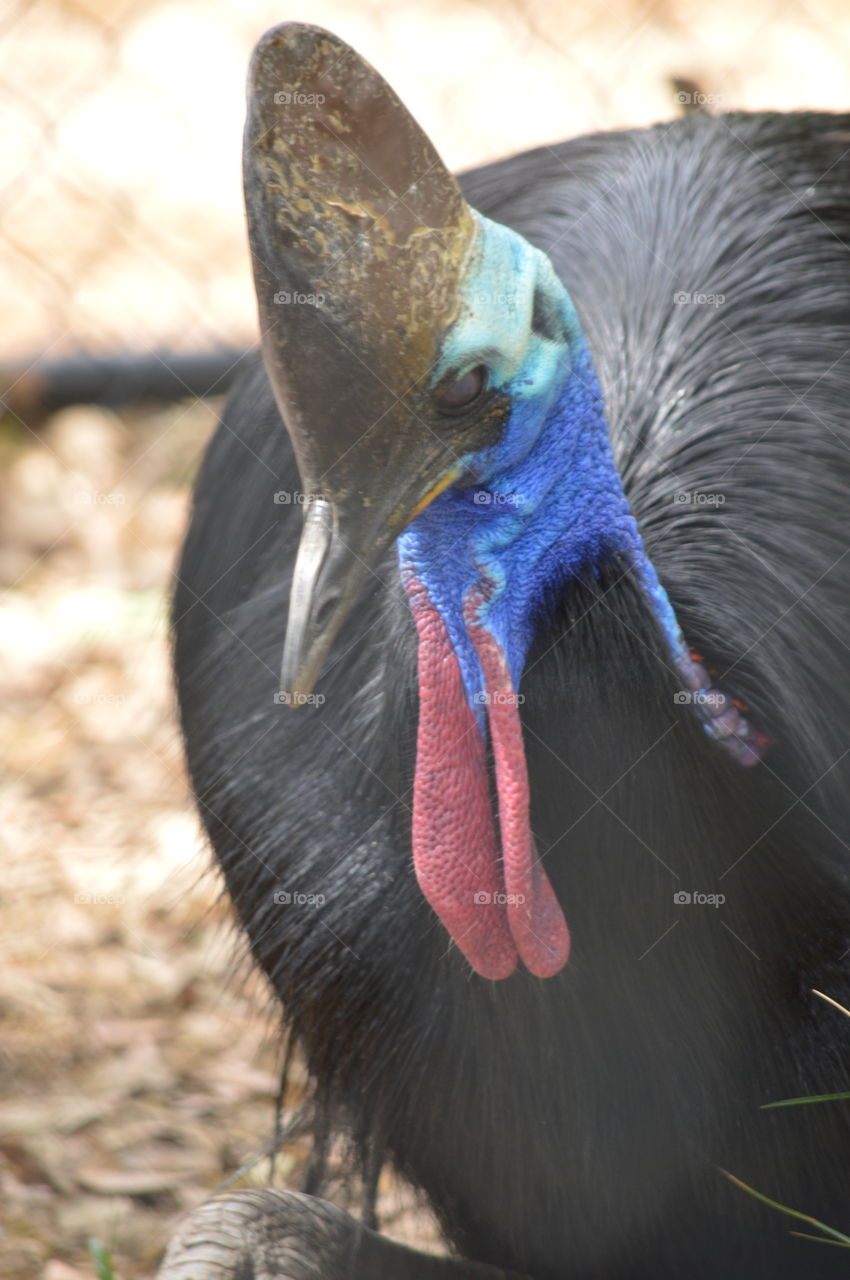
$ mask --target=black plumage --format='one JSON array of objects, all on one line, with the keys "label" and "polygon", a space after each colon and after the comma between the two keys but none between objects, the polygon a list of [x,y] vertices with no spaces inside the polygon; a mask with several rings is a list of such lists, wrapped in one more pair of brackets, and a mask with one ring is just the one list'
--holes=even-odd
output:
[{"label": "black plumage", "polygon": [[[551,604],[523,678],[523,720],[536,839],[574,932],[574,957],[558,977],[488,983],[472,975],[418,891],[410,860],[410,805],[416,731],[416,638],[392,551],[336,643],[320,689],[325,703],[295,710],[275,704],[277,667],[302,508],[272,499],[300,487],[290,446],[260,361],[234,391],[202,468],[174,599],[175,665],[189,767],[201,814],[255,959],[268,975],[309,1065],[324,1126],[348,1133],[366,1164],[387,1159],[428,1194],[454,1247],[468,1258],[549,1280],[842,1276],[845,1253],[788,1236],[788,1224],[724,1180],[721,1166],[777,1199],[846,1229],[850,1103],[762,1112],[773,1100],[849,1087],[850,1023],[810,990],[850,1003],[848,828],[850,689],[847,678],[850,434],[850,116],[802,113],[690,117],[651,129],[588,137],[483,167],[461,179],[469,203],[546,250],[577,305],[604,394],[615,456],[650,554],[690,643],[773,741],[762,765],[743,771],[708,739],[676,693],[655,621],[620,565],[603,564]],[[677,890],[725,894],[723,908],[674,905]],[[275,902],[275,891],[324,895],[311,910]],[[677,293],[712,295],[715,302],[675,302]],[[677,501],[679,493],[712,495],[708,502]]]}]

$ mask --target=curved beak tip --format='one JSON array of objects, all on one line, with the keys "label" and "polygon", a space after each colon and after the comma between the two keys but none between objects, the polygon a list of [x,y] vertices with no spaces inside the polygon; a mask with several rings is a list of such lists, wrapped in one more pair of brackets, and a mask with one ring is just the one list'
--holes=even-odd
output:
[{"label": "curved beak tip", "polygon": [[291,586],[288,618],[280,674],[280,700],[297,707],[316,699],[312,695],[336,636],[361,594],[366,581],[373,571],[374,549],[368,550],[352,529],[352,540],[359,549],[354,551],[337,533],[338,517],[331,502],[317,497],[307,508]]}]

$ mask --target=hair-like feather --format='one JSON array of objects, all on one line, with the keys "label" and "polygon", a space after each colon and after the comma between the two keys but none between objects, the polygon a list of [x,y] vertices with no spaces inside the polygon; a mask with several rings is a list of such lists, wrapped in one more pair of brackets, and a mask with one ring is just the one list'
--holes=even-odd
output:
[{"label": "hair-like feather", "polygon": [[[614,452],[645,541],[689,643],[774,742],[761,766],[745,772],[711,743],[687,708],[678,707],[658,628],[622,566],[608,563],[547,605],[523,679],[523,716],[536,841],[573,927],[574,955],[564,972],[542,983],[522,973],[495,985],[472,977],[417,889],[410,861],[410,812],[416,718],[416,639],[392,554],[336,643],[319,705],[293,710],[273,702],[301,507],[272,499],[299,486],[290,447],[259,361],[233,394],[201,471],[174,600],[175,663],[189,765],[200,811],[256,959],[270,977],[308,1062],[326,1125],[348,1131],[373,1168],[384,1154],[429,1195],[453,1243],[472,1257],[547,1278],[798,1277],[843,1275],[844,1254],[788,1238],[784,1224],[728,1185],[719,1165],[771,1195],[845,1228],[850,1112],[839,1104],[768,1113],[758,1107],[779,1098],[848,1087],[850,1027],[809,993],[812,985],[848,1001],[848,813],[850,693],[847,670],[850,328],[850,115],[708,115],[545,147],[464,175],[469,203],[546,250],[576,303],[604,394]],[[725,894],[723,909],[674,906],[675,890]],[[278,890],[325,896],[317,908],[275,903]]]}]

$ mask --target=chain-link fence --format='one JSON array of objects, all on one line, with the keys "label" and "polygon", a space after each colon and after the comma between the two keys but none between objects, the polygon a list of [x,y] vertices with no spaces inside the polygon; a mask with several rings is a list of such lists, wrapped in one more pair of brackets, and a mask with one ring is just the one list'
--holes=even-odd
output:
[{"label": "chain-link fence", "polygon": [[[85,1242],[94,1237],[110,1245],[121,1280],[149,1280],[178,1212],[199,1203],[269,1142],[277,1083],[276,1043],[263,1047],[256,987],[248,997],[231,985],[217,884],[200,880],[201,846],[185,786],[168,676],[167,592],[186,518],[191,477],[219,405],[187,396],[179,404],[140,408],[75,407],[36,424],[24,414],[0,417],[0,1033],[0,1280],[83,1280],[94,1273]],[[577,133],[669,118],[685,108],[850,107],[850,9],[845,0],[718,0],[339,0],[0,0],[0,401],[4,399],[3,364],[64,356],[123,353],[140,364],[152,352],[194,355],[253,343],[256,325],[241,203],[240,148],[245,71],[251,46],[263,29],[286,18],[316,21],[338,32],[379,66],[455,168]],[[378,1195],[382,1228],[399,1239],[435,1249],[436,1230],[410,1196],[385,1176]],[[286,1148],[277,1176],[297,1187],[307,1155],[307,1143]],[[272,1178],[267,1160],[249,1175],[261,1186]],[[286,1108],[301,1104],[295,1076]]]},{"label": "chain-link fence", "polygon": [[0,306],[3,360],[42,351],[208,347],[223,340],[237,345],[252,340],[255,324],[242,225],[239,159],[244,74],[251,45],[263,28],[283,19],[309,19],[337,30],[380,66],[430,132],[452,166],[461,166],[570,133],[665,118],[678,110],[675,77],[692,81],[711,107],[842,107],[850,104],[850,8],[841,0],[762,0],[706,6],[695,0],[639,0],[486,4],[441,0],[385,5],[382,0],[313,0],[309,5],[246,0],[6,0],[0,20]]}]

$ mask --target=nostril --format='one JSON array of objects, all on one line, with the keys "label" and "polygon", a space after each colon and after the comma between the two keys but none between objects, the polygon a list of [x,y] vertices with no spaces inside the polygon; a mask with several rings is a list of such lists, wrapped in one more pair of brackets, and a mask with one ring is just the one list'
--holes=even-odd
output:
[{"label": "nostril", "polygon": [[342,599],[342,594],[338,592],[332,592],[322,598],[314,614],[314,627],[317,632],[323,632],[330,622]]}]

